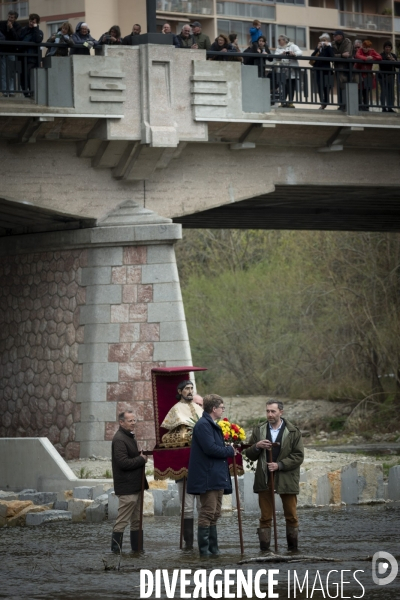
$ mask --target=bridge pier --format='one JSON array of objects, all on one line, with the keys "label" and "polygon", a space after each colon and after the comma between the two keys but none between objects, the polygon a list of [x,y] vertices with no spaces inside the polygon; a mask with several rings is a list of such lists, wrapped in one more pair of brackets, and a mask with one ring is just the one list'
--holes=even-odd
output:
[{"label": "bridge pier", "polygon": [[155,441],[153,407],[150,374],[152,366],[171,366],[191,363],[191,356],[173,244],[181,237],[181,226],[128,201],[94,228],[2,238],[0,246],[1,317],[0,366],[0,437],[48,437],[65,458],[95,455],[108,456],[118,413],[126,407],[132,407],[138,417],[137,436],[140,448],[153,448]]}]

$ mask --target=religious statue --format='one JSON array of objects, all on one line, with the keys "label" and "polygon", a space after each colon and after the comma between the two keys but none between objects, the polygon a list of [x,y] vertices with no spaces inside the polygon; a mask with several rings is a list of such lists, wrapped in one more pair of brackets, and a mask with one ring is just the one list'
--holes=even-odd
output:
[{"label": "religious statue", "polygon": [[193,393],[194,389],[193,384],[190,380],[184,380],[178,384],[176,398],[178,401],[169,411],[161,424],[161,427],[170,430],[162,438],[161,446],[169,448],[181,447],[190,445],[193,425],[203,415],[203,409],[197,403],[193,402]]}]

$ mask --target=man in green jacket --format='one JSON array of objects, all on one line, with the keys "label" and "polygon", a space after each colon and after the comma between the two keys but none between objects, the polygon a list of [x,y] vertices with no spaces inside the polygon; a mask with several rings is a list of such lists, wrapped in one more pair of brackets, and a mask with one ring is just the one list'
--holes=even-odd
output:
[{"label": "man in green jacket", "polygon": [[[251,446],[245,451],[245,455],[252,461],[257,461],[253,491],[258,494],[261,512],[260,527],[257,531],[261,550],[268,550],[270,546],[273,511],[270,483],[270,473],[274,472],[274,489],[281,497],[286,523],[288,550],[297,550],[298,540],[297,497],[299,493],[300,467],[304,460],[304,449],[300,430],[286,419],[282,419],[283,409],[282,401],[269,400],[266,407],[267,421],[254,428],[250,441]],[[269,460],[268,450],[272,449],[272,461]],[[278,442],[279,446],[271,445]]]},{"label": "man in green jacket", "polygon": [[208,36],[202,33],[202,30],[200,22],[196,21],[191,24],[192,30],[193,45],[192,46],[193,49],[201,49],[210,50],[211,46],[211,42]]}]

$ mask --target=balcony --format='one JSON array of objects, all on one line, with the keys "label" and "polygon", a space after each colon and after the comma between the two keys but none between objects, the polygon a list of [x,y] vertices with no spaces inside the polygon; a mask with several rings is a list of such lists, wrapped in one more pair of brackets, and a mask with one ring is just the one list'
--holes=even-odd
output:
[{"label": "balcony", "polygon": [[219,1],[217,4],[217,13],[219,16],[223,15],[253,19],[270,20],[275,20],[275,6],[258,3],[260,4],[241,2]]},{"label": "balcony", "polygon": [[392,31],[392,17],[385,15],[370,14],[350,12],[340,12],[340,26],[349,29],[359,29],[371,31],[390,32]]},{"label": "balcony", "polygon": [[157,11],[168,12],[173,12],[187,14],[194,14],[206,16],[212,15],[214,11],[213,6],[213,0],[157,0]]},{"label": "balcony", "polygon": [[19,14],[19,20],[28,19],[29,13],[29,1],[3,2],[0,0],[0,20],[7,20],[9,10],[17,11]]},{"label": "balcony", "polygon": [[395,17],[394,20],[394,30],[396,33],[400,33],[400,19],[399,17]]}]

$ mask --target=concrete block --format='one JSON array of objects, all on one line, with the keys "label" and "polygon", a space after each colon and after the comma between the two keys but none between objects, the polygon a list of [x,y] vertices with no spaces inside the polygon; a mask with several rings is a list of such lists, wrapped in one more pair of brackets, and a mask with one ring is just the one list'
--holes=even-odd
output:
[{"label": "concrete block", "polygon": [[328,506],[331,502],[332,492],[330,482],[327,473],[321,477],[318,478],[317,483],[316,502],[317,506],[319,505]]},{"label": "concrete block", "polygon": [[163,244],[161,245],[154,245],[148,246],[147,251],[147,264],[176,263],[174,248],[171,244]]},{"label": "concrete block", "polygon": [[388,485],[388,499],[396,501],[400,500],[400,465],[397,465],[390,468],[389,472]]},{"label": "concrete block", "polygon": [[116,402],[91,402],[89,403],[83,403],[81,409],[81,418],[80,422],[85,422],[89,421],[94,422],[111,422],[116,420]]},{"label": "concrete block", "polygon": [[[111,441],[95,440],[86,440],[81,440],[80,447],[80,453],[81,457],[88,457],[93,455],[101,457],[111,457]],[[104,433],[103,438],[104,440]]]},{"label": "concrete block", "polygon": [[106,519],[106,508],[105,504],[95,501],[91,506],[87,507],[86,512],[86,521],[93,523],[99,523]]},{"label": "concrete block", "polygon": [[179,277],[177,268],[176,263],[169,263],[165,264],[160,264],[142,265],[142,284],[151,283],[158,283],[175,282],[179,282]]},{"label": "concrete block", "polygon": [[104,505],[108,506],[109,497],[109,493],[103,493],[99,495],[94,497],[95,502],[104,504]]},{"label": "concrete block", "polygon": [[382,465],[377,465],[366,462],[356,461],[341,468],[341,499],[347,504],[354,504],[371,500],[383,499],[383,472]]},{"label": "concrete block", "polygon": [[170,283],[157,283],[153,284],[153,301],[157,303],[158,302],[182,302],[182,297],[180,285],[178,282],[174,282]]},{"label": "concrete block", "polygon": [[[182,238],[182,228],[181,224],[166,224],[160,224],[141,226],[134,226],[134,237],[135,243],[155,241],[157,242],[162,241],[175,242]],[[93,231],[97,234],[100,233],[100,228]],[[120,231],[125,228],[118,227],[119,232]]]},{"label": "concrete block", "polygon": [[389,496],[388,483],[386,482],[384,482],[383,489],[384,493],[383,498],[385,501],[389,500]]},{"label": "concrete block", "polygon": [[119,324],[85,324],[84,341],[85,344],[98,343],[106,342],[108,343],[119,342]]},{"label": "concrete block", "polygon": [[111,284],[111,266],[103,266],[99,267],[95,267],[83,268],[81,272],[81,285],[85,286],[98,285],[104,285]]},{"label": "concrete block", "polygon": [[21,494],[32,494],[37,493],[38,490],[37,489],[29,488],[25,488],[18,493]]},{"label": "concrete block", "polygon": [[152,494],[151,491],[145,491],[144,493],[143,508],[143,516],[154,516],[154,499]]},{"label": "concrete block", "polygon": [[116,497],[115,492],[113,492],[109,494],[108,503],[108,519],[110,520],[114,520],[116,519],[118,514],[119,500],[117,496]]},{"label": "concrete block", "polygon": [[57,493],[53,492],[37,492],[35,493],[19,493],[18,499],[22,501],[27,500],[32,501],[34,505],[54,504],[57,500]]},{"label": "concrete block", "polygon": [[[239,493],[239,497],[242,509],[244,505],[244,476],[239,476],[238,479]],[[233,477],[231,477],[232,487],[232,507],[236,509],[237,509],[236,493],[235,486],[235,481]]]},{"label": "concrete block", "polygon": [[108,344],[83,344],[78,347],[78,363],[108,363]]},{"label": "concrete block", "polygon": [[37,526],[45,524],[64,521],[65,522],[70,522],[73,520],[73,516],[71,512],[62,510],[49,510],[44,512],[34,513],[28,513],[26,516],[26,526]]},{"label": "concrete block", "polygon": [[153,504],[154,516],[162,516],[163,512],[163,494],[164,490],[160,489],[152,489],[151,492],[153,496]]},{"label": "concrete block", "polygon": [[[258,494],[253,493],[254,476],[254,472],[250,471],[244,473],[243,478],[244,485],[243,486],[243,506],[245,514],[259,514],[260,511],[258,501]],[[235,503],[236,505],[236,498]]]},{"label": "concrete block", "polygon": [[80,324],[82,325],[90,323],[102,323],[106,324],[110,323],[111,317],[111,308],[109,304],[102,305],[100,304],[91,304],[91,305],[80,306]]},{"label": "concrete block", "polygon": [[123,264],[123,247],[101,247],[99,248],[88,249],[88,266],[90,267],[117,266]]},{"label": "concrete block", "polygon": [[163,499],[163,516],[180,516],[180,507],[179,494],[175,484],[175,488],[172,490],[164,490]]},{"label": "concrete block", "polygon": [[154,346],[153,361],[162,361],[170,359],[186,361],[186,362],[191,360],[191,355],[190,346],[188,341],[178,341],[174,342],[154,342]]},{"label": "concrete block", "polygon": [[13,492],[1,491],[0,489],[0,502],[3,500],[7,501],[11,501],[18,500],[18,494]]},{"label": "concrete block", "polygon": [[112,284],[108,285],[99,285],[87,286],[86,291],[86,305],[96,304],[120,304],[122,300],[122,286],[118,284]]},{"label": "concrete block", "polygon": [[[105,423],[97,422],[87,422],[83,423],[76,423],[76,441],[94,441],[92,440],[100,441],[104,440],[105,430]],[[95,454],[96,456],[99,454]]]},{"label": "concrete block", "polygon": [[77,403],[94,402],[107,402],[107,384],[104,382],[92,382],[88,383],[77,383]]},{"label": "concrete block", "polygon": [[68,501],[64,500],[57,500],[54,504],[54,510],[63,511],[68,511]]},{"label": "concrete block", "polygon": [[189,341],[187,327],[185,321],[176,321],[174,322],[161,322],[160,327],[160,342],[179,341]]},{"label": "concrete block", "polygon": [[[224,495],[222,499],[222,503],[221,510],[223,512],[231,512],[232,510],[232,494],[228,495]],[[195,509],[195,512],[196,514],[196,510]],[[196,505],[195,508],[196,509]]]},{"label": "concrete block", "polygon": [[148,304],[148,322],[162,322],[181,321],[185,321],[185,317],[184,310],[182,302],[160,302],[158,303],[154,302]]},{"label": "concrete block", "polygon": [[270,112],[270,80],[267,78],[262,78],[258,77],[258,65],[247,65],[241,69],[242,87],[242,102],[243,112],[248,113],[265,113]]},{"label": "concrete block", "polygon": [[94,382],[94,381],[111,383],[112,382],[118,382],[119,375],[118,374],[118,363],[88,363],[83,365],[83,381],[86,382]]},{"label": "concrete block", "polygon": [[86,511],[87,507],[93,503],[93,500],[72,498],[68,500],[68,512],[70,512],[72,516],[72,522],[83,522],[86,518]]},{"label": "concrete block", "polygon": [[93,488],[88,486],[78,486],[80,487],[75,487],[73,490],[73,498],[82,499],[93,499],[92,494],[92,492]]}]

